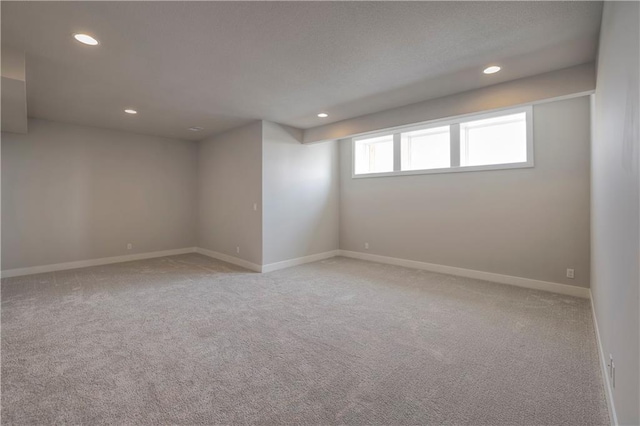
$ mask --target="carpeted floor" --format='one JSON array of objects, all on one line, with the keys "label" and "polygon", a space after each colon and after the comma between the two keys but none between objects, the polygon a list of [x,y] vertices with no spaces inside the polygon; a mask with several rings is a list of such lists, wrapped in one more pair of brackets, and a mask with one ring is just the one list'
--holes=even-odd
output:
[{"label": "carpeted floor", "polygon": [[279,424],[345,424],[600,425],[608,423],[589,302],[582,299],[474,280],[343,258],[337,258],[261,275],[193,254],[6,279],[2,279],[2,424]]}]

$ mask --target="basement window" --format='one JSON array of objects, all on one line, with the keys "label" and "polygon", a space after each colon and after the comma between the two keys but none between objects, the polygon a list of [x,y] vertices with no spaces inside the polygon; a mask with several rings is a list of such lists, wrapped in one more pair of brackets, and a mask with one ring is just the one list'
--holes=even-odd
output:
[{"label": "basement window", "polygon": [[409,132],[401,133],[401,170],[419,170],[448,168],[451,166],[450,143],[450,129],[448,125],[443,127],[429,128]]},{"label": "basement window", "polygon": [[357,140],[355,143],[356,159],[355,166],[356,174],[364,174],[392,172],[394,169],[393,158],[394,140],[393,135],[382,136]]},{"label": "basement window", "polygon": [[393,129],[353,139],[353,177],[367,177],[490,170],[533,167],[532,107],[519,108],[489,113],[469,115],[399,128]]}]

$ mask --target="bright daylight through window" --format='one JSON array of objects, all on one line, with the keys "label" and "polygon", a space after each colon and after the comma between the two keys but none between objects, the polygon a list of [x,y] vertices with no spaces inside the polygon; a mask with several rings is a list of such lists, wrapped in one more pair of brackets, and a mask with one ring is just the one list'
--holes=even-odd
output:
[{"label": "bright daylight through window", "polygon": [[506,111],[462,117],[458,119],[440,120],[436,123],[408,127],[375,135],[353,139],[354,169],[354,176],[403,175],[408,174],[435,173],[529,167],[533,166],[532,115],[531,106]]},{"label": "bright daylight through window", "polygon": [[527,144],[526,113],[522,113],[462,123],[460,125],[460,166],[466,166],[517,163],[527,162]]},{"label": "bright daylight through window", "polygon": [[393,159],[394,139],[392,135],[377,137],[355,141],[356,161],[355,166],[356,174],[391,172],[394,168]]},{"label": "bright daylight through window", "polygon": [[401,153],[402,157],[401,170],[413,170],[445,168],[450,167],[450,130],[448,125],[444,127],[440,127],[409,132],[401,133]]}]

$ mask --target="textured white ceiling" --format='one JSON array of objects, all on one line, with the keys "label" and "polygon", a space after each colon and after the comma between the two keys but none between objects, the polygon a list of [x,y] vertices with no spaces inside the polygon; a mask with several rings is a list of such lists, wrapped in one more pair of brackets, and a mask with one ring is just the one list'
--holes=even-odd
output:
[{"label": "textured white ceiling", "polygon": [[[178,138],[200,139],[256,119],[265,119],[304,129],[364,114],[591,61],[595,58],[602,3],[593,2],[2,2],[2,45],[26,51],[29,116]],[[100,40],[101,44],[93,48],[76,43],[71,36],[75,32],[88,32]],[[503,72],[488,76],[481,73],[486,64],[502,64]],[[140,110],[136,117],[122,113],[127,106]],[[186,130],[193,125],[206,128],[198,134]],[[330,113],[328,120],[315,117],[321,110]]]}]

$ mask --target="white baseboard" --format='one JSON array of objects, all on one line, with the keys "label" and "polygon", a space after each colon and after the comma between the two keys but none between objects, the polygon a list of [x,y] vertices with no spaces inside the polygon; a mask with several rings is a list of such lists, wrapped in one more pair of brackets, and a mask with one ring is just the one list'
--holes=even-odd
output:
[{"label": "white baseboard", "polygon": [[168,256],[196,252],[206,256],[237,265],[256,272],[268,272],[326,259],[336,256],[341,256],[382,263],[477,279],[541,290],[585,298],[590,298],[590,292],[587,288],[504,275],[403,259],[344,250],[335,250],[264,265],[260,265],[232,256],[206,249],[190,247],[186,248],[135,254],[54,264],[39,266],[6,270],[1,272],[1,276],[5,278],[26,275],[117,263]]},{"label": "white baseboard", "polygon": [[65,270],[81,268],[108,264],[119,263],[138,260],[161,257],[176,255],[195,252],[196,248],[191,247],[185,248],[168,250],[134,254],[110,257],[69,262],[31,267],[3,270],[1,273],[2,278],[6,278],[27,275]]},{"label": "white baseboard", "polygon": [[480,271],[416,261],[358,252],[343,250],[339,250],[341,256],[382,263],[446,274],[489,281],[499,283],[569,295],[584,298],[590,298],[590,292],[588,288],[574,286],[525,278]]},{"label": "white baseboard", "polygon": [[600,360],[602,375],[604,379],[606,399],[609,415],[611,426],[617,426],[618,424],[617,416],[614,403],[612,389],[608,371],[608,360],[605,354],[600,335],[599,330],[592,293],[590,291],[590,297],[593,319],[597,342],[599,356]]},{"label": "white baseboard", "polygon": [[195,252],[212,258],[226,262],[257,272],[262,272],[262,266],[239,258],[221,253],[206,249],[200,248],[196,248]]},{"label": "white baseboard", "polygon": [[339,255],[340,250],[333,250],[325,252],[306,256],[273,263],[267,264],[262,266],[261,272],[265,273],[295,266],[303,264],[322,260],[334,257]]}]

